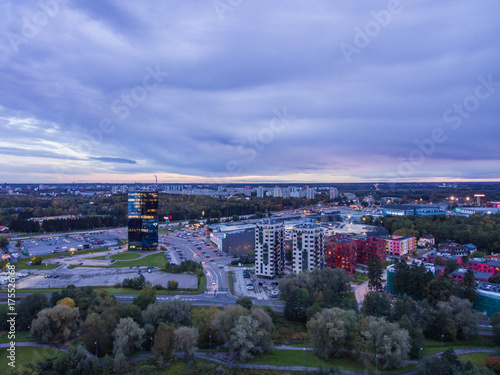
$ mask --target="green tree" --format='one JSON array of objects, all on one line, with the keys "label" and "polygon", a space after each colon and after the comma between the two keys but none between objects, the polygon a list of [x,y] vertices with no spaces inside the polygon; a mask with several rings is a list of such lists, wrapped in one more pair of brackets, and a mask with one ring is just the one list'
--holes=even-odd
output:
[{"label": "green tree", "polygon": [[153,335],[160,323],[171,324],[178,326],[184,325],[188,326],[192,324],[192,319],[191,304],[185,301],[174,299],[176,300],[162,301],[149,305],[143,313],[142,317],[146,334],[150,336]]},{"label": "green tree", "polygon": [[241,306],[239,305],[228,305],[213,315],[211,327],[217,337],[215,337],[220,343],[224,344],[228,342],[231,330],[235,325],[240,316],[244,316],[249,315],[249,311]]},{"label": "green tree", "polygon": [[373,256],[369,258],[368,264],[368,275],[369,281],[368,285],[371,290],[376,291],[382,291],[382,283],[383,269],[381,261],[378,256]]},{"label": "green tree", "polygon": [[345,349],[350,350],[354,349],[356,337],[356,330],[357,320],[356,315],[353,310],[348,311],[337,308],[325,309],[310,320],[307,324],[308,332],[312,342],[315,353],[322,358],[327,359],[334,355],[341,349]]},{"label": "green tree", "polygon": [[175,344],[175,338],[174,334],[175,328],[173,325],[168,326],[161,322],[156,331],[154,338],[153,354],[158,358],[161,357],[165,360],[168,360],[170,357]]},{"label": "green tree", "polygon": [[312,299],[305,288],[294,287],[291,291],[286,301],[284,309],[284,315],[286,319],[294,321],[300,321],[305,322],[307,317],[306,311],[312,304]]},{"label": "green tree", "polygon": [[78,308],[72,308],[66,305],[58,305],[52,308],[48,308],[44,309],[37,314],[37,318],[31,323],[31,331],[33,335],[40,339],[44,343],[56,340],[64,339],[70,336],[79,326],[79,312]]},{"label": "green tree", "polygon": [[84,330],[86,333],[83,337],[83,342],[86,348],[93,353],[97,351],[99,358],[107,354],[111,354],[113,350],[113,336],[112,334],[118,322],[114,315],[109,312],[103,313],[105,314],[89,313],[83,326]]},{"label": "green tree", "polygon": [[460,282],[461,292],[461,297],[466,299],[470,301],[472,303],[474,303],[477,297],[477,287],[475,279],[474,273],[472,270],[468,269],[463,278],[461,284]]},{"label": "green tree", "polygon": [[214,335],[214,332],[211,327],[213,316],[220,310],[214,306],[210,306],[208,307],[202,307],[198,308],[193,311],[193,319],[194,325],[198,328],[199,334],[198,341],[199,345],[208,345],[210,341],[210,335]]},{"label": "green tree", "polygon": [[236,353],[240,361],[244,362],[251,358],[256,354],[271,351],[274,349],[273,344],[269,338],[269,332],[261,328],[259,322],[250,316],[240,316],[235,323],[234,327],[230,331],[229,343],[229,348],[232,353]]},{"label": "green tree", "polygon": [[32,322],[40,311],[50,306],[49,300],[45,294],[38,293],[34,293],[27,296],[22,299],[17,306],[17,326],[19,330],[28,330]]},{"label": "green tree", "polygon": [[34,256],[31,261],[32,261],[32,265],[37,266],[35,265],[40,265],[42,263],[43,259],[43,257],[41,256]]},{"label": "green tree", "polygon": [[385,293],[369,292],[365,297],[363,301],[362,312],[367,315],[375,316],[380,317],[388,317],[391,312],[391,301]]},{"label": "green tree", "polygon": [[240,297],[236,302],[236,304],[238,304],[245,308],[249,310],[251,309],[253,304],[252,300],[248,297]]},{"label": "green tree", "polygon": [[176,290],[178,288],[179,284],[177,281],[173,280],[169,280],[168,283],[168,289],[171,290]]},{"label": "green tree", "polygon": [[72,346],[65,352],[56,358],[53,367],[57,374],[64,375],[81,375],[98,374],[98,362],[96,357],[88,352],[83,346],[79,345],[80,346]]},{"label": "green tree", "polygon": [[479,322],[481,315],[478,311],[473,310],[471,302],[465,299],[461,299],[455,296],[451,296],[448,302],[438,302],[437,307],[439,310],[446,314],[456,323],[458,338],[467,340],[472,337],[477,335]]},{"label": "green tree", "polygon": [[9,241],[7,236],[0,236],[0,249],[4,249],[8,247]]},{"label": "green tree", "polygon": [[197,328],[192,328],[183,326],[176,329],[174,332],[175,348],[183,352],[185,361],[191,361],[194,357],[194,348],[196,344],[198,337],[198,332]]},{"label": "green tree", "polygon": [[152,287],[150,282],[147,282],[146,284],[141,290],[138,296],[133,299],[133,304],[137,305],[141,310],[145,310],[148,306],[155,303],[156,299],[156,292],[154,288]]},{"label": "green tree", "polygon": [[131,353],[134,348],[139,349],[142,344],[145,331],[131,318],[121,318],[116,328],[113,333],[114,340],[113,349],[114,354],[124,354],[125,356]]}]

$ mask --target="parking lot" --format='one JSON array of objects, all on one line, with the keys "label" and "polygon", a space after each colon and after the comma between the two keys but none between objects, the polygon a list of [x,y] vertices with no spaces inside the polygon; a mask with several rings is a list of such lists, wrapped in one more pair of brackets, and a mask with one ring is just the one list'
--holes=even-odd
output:
[{"label": "parking lot", "polygon": [[[62,288],[72,284],[78,287],[83,286],[106,286],[110,287],[114,286],[118,283],[122,283],[125,278],[131,278],[138,277],[138,270],[140,269],[146,280],[151,282],[154,285],[159,284],[166,288],[169,280],[176,280],[179,284],[179,288],[197,288],[197,277],[192,275],[176,274],[167,274],[156,269],[150,273],[147,272],[146,267],[136,268],[110,268],[106,269],[89,267],[80,267],[70,270],[66,269],[62,268],[51,271],[32,271],[30,276],[20,279],[17,283],[17,289],[54,288]],[[49,278],[45,277],[46,273],[53,276]]]}]

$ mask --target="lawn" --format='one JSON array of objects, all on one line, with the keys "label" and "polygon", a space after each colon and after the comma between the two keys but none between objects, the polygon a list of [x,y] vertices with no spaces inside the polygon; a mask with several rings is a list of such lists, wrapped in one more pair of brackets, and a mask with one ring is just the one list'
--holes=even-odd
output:
[{"label": "lawn", "polygon": [[472,353],[468,354],[462,355],[457,356],[462,360],[467,360],[471,361],[474,366],[478,368],[480,368],[484,367],[485,361],[488,357],[492,355],[491,353]]},{"label": "lawn", "polygon": [[131,267],[135,267],[139,266],[142,267],[146,267],[152,265],[159,267],[166,261],[164,253],[156,253],[144,257],[139,259],[123,260],[117,261],[108,266],[91,266],[89,265],[83,266],[78,265],[74,266],[68,266],[68,269],[79,267],[91,267],[110,268]]},{"label": "lawn", "polygon": [[94,260],[106,260],[107,256],[96,256],[98,257],[87,258],[85,259]]},{"label": "lawn", "polygon": [[[34,363],[50,357],[58,355],[60,351],[56,349],[41,347],[24,347],[16,346],[16,368],[19,368],[22,364]],[[2,361],[0,361],[0,373],[4,374],[13,367],[8,366],[8,361],[6,358],[2,358]],[[6,353],[3,349],[2,353]]]},{"label": "lawn", "polygon": [[458,340],[451,342],[444,342],[441,350],[441,341],[429,339],[425,340],[424,350],[423,354],[426,356],[435,354],[445,350],[451,347],[455,349],[473,347],[477,347],[492,348],[497,346],[492,340],[484,337],[479,337],[468,340]]},{"label": "lawn", "polygon": [[[89,249],[81,250],[73,252],[65,252],[43,255],[42,256],[43,259],[53,259],[62,256],[67,257],[71,255],[77,255],[93,253],[98,253],[103,252],[109,250],[106,248],[100,248],[96,249]],[[56,268],[60,266],[60,264],[47,264],[43,263],[37,266],[28,266],[27,262],[31,261],[31,257],[27,258],[23,258],[12,264],[15,265],[16,269],[52,269]]]},{"label": "lawn", "polygon": [[[17,331],[15,337],[15,341],[18,342],[29,342],[36,341],[36,339],[32,337],[30,331]],[[0,344],[7,343],[11,341],[8,337],[7,331],[2,331],[4,332],[0,332]]]},{"label": "lawn", "polygon": [[139,258],[142,255],[134,252],[123,252],[121,253],[110,256],[110,259],[117,260],[130,260]]},{"label": "lawn", "polygon": [[307,345],[309,342],[309,338],[305,324],[300,322],[295,322],[285,319],[282,313],[277,313],[276,311],[276,316],[274,320],[275,327],[270,336],[271,340],[277,345],[289,344],[302,345]]},{"label": "lawn", "polygon": [[[311,367],[328,368],[335,367],[350,371],[365,372],[375,372],[375,366],[366,366],[359,361],[348,359],[342,359],[336,358],[325,360],[317,356],[311,351],[283,350],[277,350],[276,352],[272,353],[263,354],[253,359],[249,360],[248,364],[269,365],[294,366],[302,366]],[[398,373],[411,371],[415,369],[416,365],[411,365],[401,369],[391,370],[385,370],[382,372],[379,368],[379,373]]]}]

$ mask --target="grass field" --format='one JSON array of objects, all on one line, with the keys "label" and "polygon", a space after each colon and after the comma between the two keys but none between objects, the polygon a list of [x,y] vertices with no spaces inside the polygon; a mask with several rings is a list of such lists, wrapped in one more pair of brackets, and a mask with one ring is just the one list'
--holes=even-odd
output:
[{"label": "grass field", "polygon": [[[22,364],[34,363],[53,356],[57,355],[62,352],[56,349],[41,347],[24,347],[16,346],[16,368],[19,368]],[[0,361],[0,374],[8,374],[8,370],[13,367],[8,366],[8,362],[6,358],[2,358],[2,361]],[[5,349],[1,351],[5,354]]]},{"label": "grass field", "polygon": [[230,292],[234,295],[235,294],[234,291],[234,287],[232,275],[233,275],[231,271],[229,273],[228,271],[228,276]]},{"label": "grass field", "polygon": [[[492,348],[497,346],[492,340],[484,337],[480,337],[467,340],[458,340],[451,342],[443,342],[443,351],[451,347],[455,349],[471,347],[477,347]],[[441,346],[441,340],[426,339],[423,354],[425,356],[433,355],[442,351]]]},{"label": "grass field", "polygon": [[[36,339],[31,337],[30,331],[17,331],[15,335],[15,341],[18,342],[29,342],[36,341]],[[9,343],[11,340],[8,338],[7,331],[2,331],[4,332],[0,332],[0,344],[5,343]]]},{"label": "grass field", "polygon": [[85,259],[96,260],[106,260],[106,257],[108,256],[96,256],[98,257],[87,258]]},{"label": "grass field", "polygon": [[463,360],[467,360],[471,361],[474,366],[480,368],[484,367],[485,361],[490,355],[491,357],[491,353],[470,353],[472,354],[458,355],[459,359]]},{"label": "grass field", "polygon": [[[375,366],[366,366],[361,362],[348,359],[340,359],[336,358],[325,360],[317,356],[311,351],[279,350],[273,353],[263,354],[253,359],[249,360],[249,364],[269,365],[296,366],[317,367],[327,368],[336,367],[344,370],[362,372],[375,372]],[[395,373],[406,372],[414,370],[416,366],[414,364],[400,369],[392,370],[384,370],[383,373]]]},{"label": "grass field", "polygon": [[142,255],[134,252],[123,252],[121,253],[110,256],[110,259],[117,260],[130,260],[139,258]]},{"label": "grass field", "polygon": [[[86,254],[93,253],[98,253],[103,252],[109,250],[106,248],[99,248],[97,249],[91,249],[81,250],[73,252],[66,252],[43,255],[42,256],[43,259],[53,259],[62,256],[67,257],[71,255],[71,254],[76,255]],[[35,269],[52,269],[56,268],[60,266],[60,264],[46,264],[42,263],[41,265],[35,266],[28,266],[27,263],[31,261],[31,257],[25,258],[19,260],[15,263],[12,264],[16,266],[16,269],[28,269],[26,270]]]}]

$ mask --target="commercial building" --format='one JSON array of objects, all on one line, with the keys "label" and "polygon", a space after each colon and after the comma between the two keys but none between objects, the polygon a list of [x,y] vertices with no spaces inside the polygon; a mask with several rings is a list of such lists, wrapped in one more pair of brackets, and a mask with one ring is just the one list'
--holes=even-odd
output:
[{"label": "commercial building", "polygon": [[500,274],[500,261],[490,260],[485,259],[481,258],[473,258],[466,264],[466,268],[474,271],[488,273],[495,275]]},{"label": "commercial building", "polygon": [[364,238],[356,239],[357,259],[357,263],[360,264],[367,265],[369,260],[373,256],[378,256],[382,263],[386,262],[386,241],[383,239],[375,237]]},{"label": "commercial building", "polygon": [[259,277],[267,277],[272,278],[284,272],[284,242],[285,228],[284,224],[273,220],[269,220],[257,224],[256,226],[254,239],[255,247],[255,274]]},{"label": "commercial building", "polygon": [[391,215],[392,216],[422,215],[436,215],[445,214],[445,212],[441,210],[439,206],[435,205],[405,205],[393,204],[389,204],[382,207],[382,214],[385,216]]},{"label": "commercial building", "polygon": [[325,239],[325,254],[326,266],[333,268],[342,268],[349,274],[353,275],[356,271],[356,263],[357,259],[356,254],[356,243],[353,237],[340,234],[339,235],[331,236]]},{"label": "commercial building", "polygon": [[254,254],[255,242],[255,225],[252,224],[248,225],[227,225],[213,226],[210,235],[210,239],[217,247],[221,251],[229,255],[250,255]]},{"label": "commercial building", "polygon": [[389,255],[400,256],[406,255],[406,254],[410,253],[415,250],[416,246],[416,237],[404,236],[393,235],[385,238],[386,242],[386,250]]},{"label": "commercial building", "polygon": [[132,192],[128,194],[128,250],[141,250],[152,251],[157,250],[158,244],[158,192]]},{"label": "commercial building", "polygon": [[324,266],[323,230],[319,225],[313,224],[298,224],[293,229],[293,239],[292,262],[292,268],[293,272],[298,273],[308,270],[311,271],[315,268],[323,268]]},{"label": "commercial building", "polygon": [[430,246],[434,246],[435,244],[435,238],[431,235],[423,235],[418,239],[417,244],[419,246],[425,247]]}]

